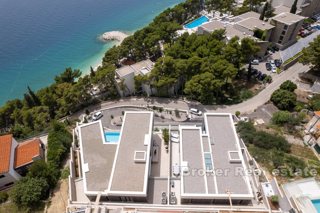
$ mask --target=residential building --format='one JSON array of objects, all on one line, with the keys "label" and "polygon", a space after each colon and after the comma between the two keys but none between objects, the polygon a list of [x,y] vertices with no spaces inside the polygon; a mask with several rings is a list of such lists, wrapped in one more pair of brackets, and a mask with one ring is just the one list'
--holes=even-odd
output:
[{"label": "residential building", "polygon": [[242,151],[240,147],[239,139],[236,133],[233,121],[231,114],[213,113],[206,113],[204,116],[204,123],[203,127],[187,126],[180,126],[180,161],[182,166],[181,179],[181,203],[209,203],[211,204],[228,205],[231,201],[233,205],[243,205],[250,204],[254,196],[247,173],[248,170],[244,160]]},{"label": "residential building", "polygon": [[284,49],[295,43],[297,35],[302,26],[305,17],[294,14],[288,12],[284,12],[272,17],[270,23],[275,26],[274,30],[272,31],[271,40],[273,42],[281,49]]},{"label": "residential building", "polygon": [[21,178],[21,177],[14,169],[14,163],[15,157],[14,159],[15,153],[15,148],[18,144],[16,140],[14,139],[12,135],[3,135],[5,136],[0,136],[0,189],[2,189],[11,186],[15,182]]},{"label": "residential building", "polygon": [[103,131],[101,121],[98,121],[77,127],[80,143],[82,169],[82,173],[84,188],[84,193],[90,200],[94,201],[99,194],[102,200],[107,201],[130,202],[146,202],[147,196],[147,188],[151,165],[150,156],[152,144],[153,112],[125,112],[124,119],[120,134],[119,141],[115,142],[108,142]]},{"label": "residential building", "polygon": [[[76,133],[79,140],[79,157],[78,162],[72,157],[70,167],[69,187],[71,204],[91,203],[99,203],[107,206],[111,203],[116,206],[134,205],[157,208],[195,208],[212,208],[216,206],[242,206],[248,211],[256,209],[264,210],[265,206],[258,203],[253,188],[254,182],[249,171],[248,159],[236,133],[232,115],[228,113],[204,113],[203,125],[192,125],[180,124],[174,131],[180,132],[174,136],[179,138],[171,141],[172,145],[169,152],[165,147],[162,134],[153,130],[153,112],[147,111],[136,111],[134,112],[125,112],[121,129],[116,140],[108,140],[108,134],[117,135],[115,131],[104,128],[101,120],[86,124],[77,126]],[[76,167],[80,172],[74,172]]]},{"label": "residential building", "polygon": [[[307,17],[311,17],[315,15],[320,13],[320,5],[318,0],[298,0],[297,5],[297,10],[296,14]],[[275,9],[275,13],[278,14],[284,12],[290,12],[291,7],[294,1],[295,0],[273,0],[272,3],[272,4]]]},{"label": "residential building", "polygon": [[22,175],[26,174],[27,171],[29,166],[33,164],[32,163],[36,161],[44,158],[44,149],[45,149],[43,144],[39,138],[35,138],[30,140],[19,143],[15,149],[15,162],[14,167],[17,172]]},{"label": "residential building", "polygon": [[0,190],[10,186],[15,182],[21,178],[21,175],[25,175],[29,166],[35,161],[44,158],[44,147],[40,139],[34,139],[26,141],[19,143],[14,139],[12,135],[5,135],[0,137]]},{"label": "residential building", "polygon": [[283,187],[285,194],[293,205],[298,211],[298,212],[307,213],[318,213],[319,209],[320,193],[320,183],[314,178],[305,178],[307,179],[303,179],[284,184]]},{"label": "residential building", "polygon": [[151,60],[147,59],[148,60],[141,61],[131,65],[125,66],[122,67],[116,70],[116,74],[115,78],[117,83],[117,89],[120,95],[123,96],[128,96],[136,93],[137,92],[145,92],[149,97],[152,93],[150,85],[144,84],[142,84],[140,90],[142,91],[136,91],[135,80],[135,76],[136,76],[140,75],[145,76],[149,74],[153,68],[154,64]]},{"label": "residential building", "polygon": [[228,21],[214,20],[204,24],[197,29],[197,33],[200,34],[212,33],[214,31],[220,29],[225,29],[226,37],[227,42],[232,38],[236,36],[242,39],[247,37],[252,39],[256,41],[260,48],[260,50],[257,55],[262,57],[265,55],[267,48],[270,44],[269,42],[274,26],[266,22],[259,19],[260,14],[253,12],[248,12],[241,15],[234,17]]}]

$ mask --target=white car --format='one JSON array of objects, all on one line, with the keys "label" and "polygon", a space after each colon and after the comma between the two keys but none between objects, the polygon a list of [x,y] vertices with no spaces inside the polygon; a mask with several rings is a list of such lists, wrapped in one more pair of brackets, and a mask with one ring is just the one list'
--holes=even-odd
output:
[{"label": "white car", "polygon": [[259,60],[257,59],[255,59],[251,61],[251,64],[254,65],[259,65]]},{"label": "white car", "polygon": [[171,137],[171,141],[177,143],[180,141],[178,140],[180,139],[176,138]]},{"label": "white car", "polygon": [[174,138],[179,138],[179,134],[173,133],[171,133],[171,137]]},{"label": "white car", "polygon": [[194,108],[190,108],[190,113],[193,114],[200,116],[202,115],[202,111],[199,110]]},{"label": "white car", "polygon": [[95,112],[92,117],[93,121],[97,121],[99,119],[103,116],[102,112],[98,111],[99,112]]}]

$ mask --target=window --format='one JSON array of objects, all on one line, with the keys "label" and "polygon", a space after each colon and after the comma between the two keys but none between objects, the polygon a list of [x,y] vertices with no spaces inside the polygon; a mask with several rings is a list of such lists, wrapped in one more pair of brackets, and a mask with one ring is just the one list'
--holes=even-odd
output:
[{"label": "window", "polygon": [[204,153],[204,155],[205,167],[207,171],[212,171],[213,169],[211,154],[212,153]]},{"label": "window", "polygon": [[282,31],[282,35],[285,35],[286,33],[286,31]]},{"label": "window", "polygon": [[285,25],[284,28],[284,30],[287,30],[288,29],[288,25]]}]

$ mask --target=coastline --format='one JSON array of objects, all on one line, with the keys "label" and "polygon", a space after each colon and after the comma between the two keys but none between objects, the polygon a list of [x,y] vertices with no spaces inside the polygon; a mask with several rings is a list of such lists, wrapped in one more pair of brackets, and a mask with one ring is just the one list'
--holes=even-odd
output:
[{"label": "coastline", "polygon": [[97,36],[97,40],[99,40],[99,42],[103,43],[101,50],[96,54],[80,64],[78,68],[82,71],[82,76],[84,76],[88,74],[90,74],[90,67],[92,67],[94,71],[97,71],[98,67],[102,65],[102,61],[105,54],[109,49],[116,45],[116,46],[120,45],[125,38],[129,36],[133,35],[134,32],[138,30],[138,29],[135,30],[130,32],[116,31],[109,31]]}]

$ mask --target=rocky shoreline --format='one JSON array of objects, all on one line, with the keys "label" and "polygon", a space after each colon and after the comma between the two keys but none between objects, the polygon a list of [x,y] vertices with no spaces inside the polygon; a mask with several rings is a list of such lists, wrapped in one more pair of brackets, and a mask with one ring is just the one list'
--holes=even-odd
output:
[{"label": "rocky shoreline", "polygon": [[121,42],[128,36],[130,36],[125,33],[118,31],[109,31],[111,32],[106,32],[102,34],[99,38],[101,39],[99,40],[106,41],[115,41],[113,40]]}]

